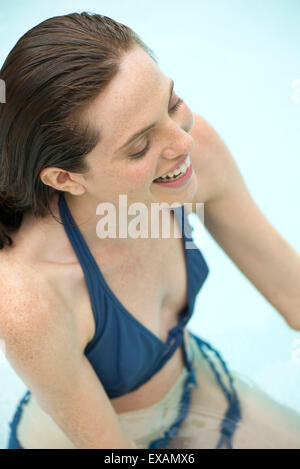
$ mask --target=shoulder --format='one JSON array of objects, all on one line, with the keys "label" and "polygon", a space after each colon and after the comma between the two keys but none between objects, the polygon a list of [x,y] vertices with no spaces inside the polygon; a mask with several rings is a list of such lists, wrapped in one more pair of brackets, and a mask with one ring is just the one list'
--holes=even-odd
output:
[{"label": "shoulder", "polygon": [[67,376],[70,382],[69,367],[76,368],[82,361],[82,346],[78,332],[78,325],[74,316],[55,292],[52,285],[30,265],[25,265],[19,262],[8,264],[3,261],[0,268],[0,338],[6,359],[25,384],[35,393],[40,396],[49,389],[54,388],[58,379],[63,387]]},{"label": "shoulder", "polygon": [[4,260],[0,267],[0,339],[6,359],[20,378],[36,397],[41,407],[45,409],[49,402],[56,405],[56,409],[61,405],[61,400],[74,391],[81,378],[80,374],[83,369],[84,360],[81,345],[77,331],[77,325],[73,315],[58,297],[51,284],[31,266],[26,264],[10,262],[9,264]]},{"label": "shoulder", "polygon": [[233,187],[245,189],[244,182],[237,164],[232,154],[222,138],[210,124],[199,115],[194,113],[194,123],[190,133],[194,140],[194,145],[190,155],[191,162],[197,179],[197,189],[193,201],[195,203],[208,203],[218,198]]},{"label": "shoulder", "polygon": [[51,284],[33,265],[27,264],[10,256],[6,256],[1,253],[0,258],[0,336],[8,338],[20,333],[24,338],[37,333],[46,326],[50,327],[58,322],[63,308],[62,303]]}]

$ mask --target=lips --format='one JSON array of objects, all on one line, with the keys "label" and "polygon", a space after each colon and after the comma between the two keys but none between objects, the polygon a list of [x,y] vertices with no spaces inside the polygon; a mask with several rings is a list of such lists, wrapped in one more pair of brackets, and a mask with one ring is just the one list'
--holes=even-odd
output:
[{"label": "lips", "polygon": [[154,179],[154,181],[160,177],[164,177],[165,176],[169,173],[174,171],[179,168],[180,168],[180,167],[185,161],[188,156],[188,154],[186,154],[177,164],[172,167],[166,172]]},{"label": "lips", "polygon": [[192,173],[192,166],[190,163],[190,165],[187,169],[185,174],[179,177],[178,179],[174,180],[167,181],[167,180],[163,182],[159,181],[154,181],[154,184],[156,184],[166,188],[171,188],[171,189],[175,188],[179,188],[187,184],[191,177]]}]

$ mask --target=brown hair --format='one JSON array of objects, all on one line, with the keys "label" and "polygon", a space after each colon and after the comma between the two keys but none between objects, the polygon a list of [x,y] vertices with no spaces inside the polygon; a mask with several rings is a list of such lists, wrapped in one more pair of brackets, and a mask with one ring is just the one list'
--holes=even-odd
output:
[{"label": "brown hair", "polygon": [[82,12],[53,17],[42,22],[24,34],[18,41],[8,55],[0,71],[0,78],[4,80],[6,88],[6,102],[0,105],[0,250],[7,244],[11,247],[12,241],[9,234],[20,227],[24,213],[28,211],[37,217],[44,217],[49,211],[54,216],[50,208],[50,202],[54,193],[58,191],[42,182],[40,172],[47,167],[57,167],[66,171],[84,173],[89,169],[84,156],[90,152],[100,140],[101,136],[81,121],[80,116],[89,103],[104,90],[107,85],[117,73],[122,55],[136,45],[140,46],[157,62],[153,52],[132,29],[106,16],[92,13]]}]

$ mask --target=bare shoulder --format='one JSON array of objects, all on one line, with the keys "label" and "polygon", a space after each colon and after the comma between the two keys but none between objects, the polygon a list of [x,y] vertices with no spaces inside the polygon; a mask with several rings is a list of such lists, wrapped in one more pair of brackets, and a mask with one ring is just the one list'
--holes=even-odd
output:
[{"label": "bare shoulder", "polygon": [[12,261],[0,256],[1,261],[0,274],[0,338],[4,342],[6,358],[24,383],[41,398],[43,396],[44,386],[51,385],[61,376],[61,382],[64,383],[64,378],[67,374],[67,367],[70,355],[74,361],[81,362],[82,348],[78,338],[76,320],[58,296],[50,282],[32,266],[28,264],[24,265],[21,261]]},{"label": "bare shoulder", "polygon": [[12,341],[16,342],[16,336],[20,342],[22,336],[26,342],[30,340],[30,336],[37,336],[42,330],[46,328],[50,331],[52,327],[58,327],[63,325],[63,317],[65,313],[61,299],[58,297],[53,286],[33,265],[27,264],[10,256],[1,255],[0,256],[0,336],[8,342]]},{"label": "bare shoulder", "polygon": [[[31,305],[34,306],[39,304],[52,305],[55,300],[54,289],[50,282],[32,265],[13,258],[0,255],[0,289],[1,293],[0,297],[1,305],[0,315],[2,316],[4,312],[11,318],[15,317],[13,306],[23,306],[23,310],[29,311]],[[22,315],[19,310],[18,315],[20,319]],[[32,311],[36,310],[35,306]]]},{"label": "bare shoulder", "polygon": [[194,140],[194,146],[190,154],[191,162],[198,182],[198,186],[193,200],[194,206],[193,210],[195,213],[195,203],[205,203],[207,209],[209,203],[221,197],[227,190],[231,190],[234,186],[238,189],[245,189],[244,181],[234,158],[231,152],[224,141],[211,124],[210,124],[198,114],[194,113],[194,123],[190,133]]}]

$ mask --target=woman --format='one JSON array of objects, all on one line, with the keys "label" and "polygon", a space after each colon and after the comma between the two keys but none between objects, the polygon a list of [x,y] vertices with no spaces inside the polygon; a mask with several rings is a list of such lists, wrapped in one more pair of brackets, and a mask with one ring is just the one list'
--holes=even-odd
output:
[{"label": "woman", "polygon": [[[275,231],[255,206],[229,151],[210,125],[192,111],[175,93],[172,81],[161,72],[152,52],[130,28],[104,16],[76,13],[48,19],[27,32],[17,43],[6,59],[0,74],[7,87],[6,103],[0,107],[1,193],[1,265],[0,334],[6,345],[6,356],[28,388],[11,421],[8,448],[220,448],[265,447],[264,434],[274,447],[300,447],[300,418],[230,373],[223,359],[213,347],[187,330],[186,324],[192,314],[195,298],[207,277],[208,268],[202,253],[193,244],[185,204],[195,212],[196,203],[205,203],[205,226],[237,265],[284,317],[291,327],[299,330],[299,256]],[[106,203],[116,209],[115,229],[117,234],[121,225],[119,195],[125,196],[127,207],[142,206],[143,218],[152,223],[150,207],[165,203],[164,214],[175,203],[178,207],[169,211],[171,226],[180,237],[99,236],[99,218]],[[288,279],[281,273],[287,264],[291,274]]]}]

